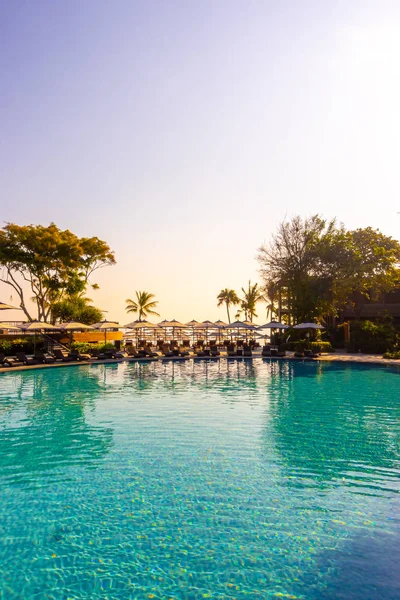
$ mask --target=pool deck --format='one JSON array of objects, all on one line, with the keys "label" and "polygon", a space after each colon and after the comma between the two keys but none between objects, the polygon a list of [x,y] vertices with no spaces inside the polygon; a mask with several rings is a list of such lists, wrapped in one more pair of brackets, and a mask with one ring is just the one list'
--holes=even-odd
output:
[{"label": "pool deck", "polygon": [[[228,357],[223,351],[219,357],[198,357],[194,355],[179,357],[169,357],[159,356],[159,358],[134,358],[128,357],[113,359],[83,361],[59,362],[48,364],[40,363],[36,365],[20,365],[12,367],[0,367],[0,373],[17,372],[21,371],[63,367],[106,364],[116,364],[126,362],[133,363],[165,362],[169,361],[176,362],[182,362],[190,360],[201,361],[203,360],[214,361],[221,359],[237,360],[250,360],[253,358],[261,358],[261,351],[254,351],[252,357]],[[311,359],[313,362],[322,361],[371,364],[390,365],[400,365],[400,360],[384,359],[382,356],[357,353],[353,354],[349,354],[344,351],[338,351],[333,353],[326,353],[319,356],[315,359]],[[289,351],[285,357],[265,357],[265,360],[271,359],[281,361],[289,360],[300,361],[305,359],[293,357],[295,356]]]}]

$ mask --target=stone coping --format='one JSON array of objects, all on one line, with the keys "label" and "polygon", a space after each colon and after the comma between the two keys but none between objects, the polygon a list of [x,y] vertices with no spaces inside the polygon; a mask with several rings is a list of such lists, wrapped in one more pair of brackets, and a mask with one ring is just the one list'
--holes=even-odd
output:
[{"label": "stone coping", "polygon": [[[182,362],[192,359],[197,361],[204,360],[214,361],[219,359],[240,360],[250,360],[253,358],[264,358],[264,360],[283,361],[288,360],[303,361],[303,358],[297,358],[289,351],[285,357],[261,357],[261,351],[254,351],[252,357],[228,357],[226,353],[221,353],[221,356],[217,357],[208,356],[204,357],[198,357],[194,355],[179,357],[168,357],[160,356],[156,358],[145,357],[141,358],[129,357],[114,359],[63,362],[61,361],[49,364],[40,363],[36,365],[23,365],[11,367],[0,367],[0,373],[18,372],[22,371],[52,368],[106,364],[116,364],[124,362],[147,363],[161,361]],[[309,362],[328,362],[365,363],[366,364],[400,366],[400,360],[385,359],[380,355],[354,354],[339,351],[334,353],[326,353],[319,356],[315,359],[305,359]]]}]

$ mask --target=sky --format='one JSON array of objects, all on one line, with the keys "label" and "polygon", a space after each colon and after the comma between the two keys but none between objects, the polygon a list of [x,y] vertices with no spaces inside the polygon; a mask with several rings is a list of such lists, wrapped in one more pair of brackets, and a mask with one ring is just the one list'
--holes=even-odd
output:
[{"label": "sky", "polygon": [[[107,318],[124,323],[136,318],[125,314],[125,299],[134,297],[136,289],[155,293],[161,318],[185,320],[225,319],[224,309],[216,307],[216,296],[222,288],[239,289],[258,281],[257,247],[268,241],[280,222],[295,215],[335,217],[349,228],[371,226],[400,239],[400,67],[400,3],[396,0],[279,0],[184,0],[67,0],[0,0],[0,224],[55,224],[80,236],[97,236],[107,241],[115,253],[117,265],[98,272],[94,279],[101,289],[88,293]],[[11,288],[0,283],[0,301],[10,302]],[[21,318],[21,312],[8,311],[6,319]],[[265,307],[260,305],[258,322],[265,322]]]}]

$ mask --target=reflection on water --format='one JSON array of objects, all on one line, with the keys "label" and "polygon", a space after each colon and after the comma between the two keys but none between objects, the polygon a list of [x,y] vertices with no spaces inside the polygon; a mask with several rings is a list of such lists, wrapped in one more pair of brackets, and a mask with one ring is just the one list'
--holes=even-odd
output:
[{"label": "reflection on water", "polygon": [[[112,598],[287,598],[368,600],[400,597],[395,566],[399,557],[397,505],[400,449],[399,374],[395,369],[261,360],[220,360],[84,366],[5,374],[0,379],[0,503],[2,535],[0,542],[0,596],[15,598]],[[388,548],[394,560],[385,560]]]},{"label": "reflection on water", "polygon": [[87,467],[95,466],[97,461],[106,455],[112,443],[112,428],[88,424],[86,414],[93,406],[103,389],[97,377],[93,376],[91,372],[85,369],[62,368],[55,370],[36,370],[3,377],[0,398],[1,403],[0,424],[0,452],[3,477],[9,478],[9,483],[30,481],[34,485],[39,472],[51,474],[54,468],[59,473],[63,465],[67,466],[83,464]]}]

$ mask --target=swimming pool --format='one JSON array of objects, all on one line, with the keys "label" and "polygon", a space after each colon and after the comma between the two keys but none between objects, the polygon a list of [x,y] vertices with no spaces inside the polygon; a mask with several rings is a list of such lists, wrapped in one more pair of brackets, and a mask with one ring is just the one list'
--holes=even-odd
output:
[{"label": "swimming pool", "polygon": [[399,487],[400,460],[400,373],[397,369],[358,365],[257,360],[239,361],[97,365],[9,373],[0,375],[0,598],[108,598],[165,598],[182,599],[224,598],[391,599],[400,597]]}]

